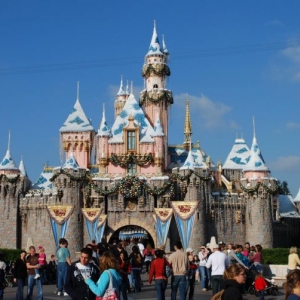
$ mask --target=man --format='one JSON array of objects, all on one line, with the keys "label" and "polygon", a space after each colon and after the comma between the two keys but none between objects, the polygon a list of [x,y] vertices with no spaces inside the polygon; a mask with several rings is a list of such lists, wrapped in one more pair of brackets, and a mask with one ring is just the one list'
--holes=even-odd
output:
[{"label": "man", "polygon": [[81,253],[79,261],[72,264],[69,270],[65,286],[65,290],[68,295],[74,300],[95,300],[95,295],[89,288],[85,282],[86,278],[91,278],[95,282],[97,282],[99,275],[98,269],[92,264],[90,262],[92,258],[92,249],[88,248],[81,249]]},{"label": "man", "polygon": [[26,260],[26,265],[28,272],[28,281],[27,296],[26,300],[32,300],[33,290],[34,285],[36,284],[38,290],[37,293],[37,300],[43,300],[43,292],[41,279],[40,277],[36,279],[35,280],[36,272],[35,274],[35,269],[40,269],[39,260],[38,262],[39,256],[40,255],[36,253],[36,250],[34,246],[30,246],[29,249],[29,253],[30,253]]},{"label": "man", "polygon": [[211,267],[211,279],[212,293],[213,295],[220,291],[221,289],[221,284],[223,280],[223,275],[225,270],[228,266],[229,265],[227,255],[219,250],[219,245],[215,242],[215,237],[211,237],[210,247],[213,251],[214,252],[210,255],[206,264],[206,267],[209,268]]},{"label": "man", "polygon": [[[71,267],[70,253],[68,249],[67,250],[68,243],[66,239],[62,238],[58,241],[60,246],[56,253],[57,263],[57,286],[58,290],[57,294],[58,296],[62,295],[63,290],[67,277],[68,269],[70,265]],[[63,296],[67,296],[68,295],[65,291]]]},{"label": "man", "polygon": [[219,247],[220,251],[227,255],[228,253],[226,247],[226,243],[221,241],[219,243]]},{"label": "man", "polygon": [[133,238],[132,239],[131,237],[130,242],[126,247],[125,249],[128,255],[129,257],[132,252],[132,247],[136,245],[136,244]]},{"label": "man", "polygon": [[180,241],[177,241],[174,246],[175,252],[172,253],[169,257],[169,262],[171,265],[173,271],[173,275],[171,279],[171,300],[176,300],[177,291],[179,287],[180,299],[181,300],[185,300],[186,298],[185,293],[186,295],[186,277],[189,266],[188,258],[186,253],[182,251],[182,245]]}]

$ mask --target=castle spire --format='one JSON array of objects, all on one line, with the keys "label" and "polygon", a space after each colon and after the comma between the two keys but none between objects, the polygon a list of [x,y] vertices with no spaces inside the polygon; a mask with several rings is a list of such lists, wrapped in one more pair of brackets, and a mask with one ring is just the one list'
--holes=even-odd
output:
[{"label": "castle spire", "polygon": [[123,86],[123,77],[121,74],[121,79],[119,91],[118,90],[117,96],[121,96],[125,95],[125,92]]},{"label": "castle spire", "polygon": [[191,125],[190,116],[189,101],[187,96],[186,101],[186,109],[185,116],[184,133],[184,145],[187,150],[190,146],[192,133],[192,129]]},{"label": "castle spire", "polygon": [[19,166],[20,173],[25,177],[29,177],[27,175],[27,173],[23,159],[23,153],[21,156],[21,160]]},{"label": "castle spire", "polygon": [[77,98],[76,98],[78,102],[79,100],[79,81],[77,81]]},{"label": "castle spire", "polygon": [[126,91],[127,92],[125,92],[128,97],[130,94],[129,83],[127,79]]},{"label": "castle spire", "polygon": [[165,55],[169,55],[169,51],[168,50],[165,42],[164,35],[162,35],[162,48],[163,52]]},{"label": "castle spire", "polygon": [[154,25],[152,37],[149,48],[147,55],[147,56],[152,55],[163,55],[159,41],[156,29],[156,22],[154,19]]},{"label": "castle spire", "polygon": [[11,156],[10,151],[10,132],[9,130],[8,141],[8,147],[6,153],[6,154],[0,164],[0,170],[8,170],[19,171],[19,169],[16,165],[14,161]]},{"label": "castle spire", "polygon": [[105,105],[103,102],[103,113],[101,123],[98,130],[98,136],[110,136],[111,134],[111,133],[106,121],[105,109]]}]

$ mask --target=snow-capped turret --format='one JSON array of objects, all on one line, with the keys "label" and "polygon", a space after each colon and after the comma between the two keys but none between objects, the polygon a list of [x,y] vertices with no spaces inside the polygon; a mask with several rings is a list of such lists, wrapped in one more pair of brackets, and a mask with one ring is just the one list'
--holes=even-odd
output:
[{"label": "snow-capped turret", "polygon": [[103,103],[103,113],[101,122],[99,127],[97,136],[109,136],[107,137],[111,136],[111,133],[108,125],[107,124],[105,113],[105,106]]},{"label": "snow-capped turret", "polygon": [[168,56],[169,55],[169,51],[168,50],[165,42],[164,35],[162,35],[162,49],[164,54]]},{"label": "snow-capped turret", "polygon": [[128,97],[127,92],[125,92],[123,85],[123,79],[121,75],[121,80],[119,90],[117,94],[117,95],[116,99],[114,103],[115,113],[115,119],[119,115],[123,108],[125,104],[127,97]]},{"label": "snow-capped turret", "polygon": [[195,162],[194,158],[192,154],[192,153],[191,149],[188,154],[187,158],[184,163],[182,167],[180,167],[180,170],[184,170],[188,169],[190,170],[194,170]]},{"label": "snow-capped turret", "polygon": [[23,157],[22,155],[21,160],[19,166],[20,173],[25,177],[29,177],[27,175],[27,173],[23,159]]},{"label": "snow-capped turret", "polygon": [[152,37],[149,48],[147,55],[147,56],[152,55],[163,55],[161,47],[159,41],[156,29],[156,23],[154,20],[154,25]]},{"label": "snow-capped turret", "polygon": [[121,80],[119,90],[117,94],[117,96],[122,96],[126,94],[123,87],[123,79],[121,75]]},{"label": "snow-capped turret", "polygon": [[300,187],[299,190],[297,194],[294,199],[294,202],[300,202]]},{"label": "snow-capped turret", "polygon": [[79,166],[74,156],[74,154],[72,151],[69,157],[63,166],[62,169],[73,169],[77,170],[79,167]]},{"label": "snow-capped turret", "polygon": [[0,173],[2,174],[11,173],[15,174],[20,173],[20,171],[16,164],[11,156],[10,151],[10,133],[9,131],[8,143],[8,147],[5,155],[3,159],[0,164]]}]

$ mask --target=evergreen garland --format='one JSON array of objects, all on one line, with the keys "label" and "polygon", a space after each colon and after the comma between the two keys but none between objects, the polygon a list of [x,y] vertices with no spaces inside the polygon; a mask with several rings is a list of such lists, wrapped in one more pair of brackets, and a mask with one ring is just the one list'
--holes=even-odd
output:
[{"label": "evergreen garland", "polygon": [[112,164],[117,165],[118,165],[123,168],[127,168],[129,163],[134,163],[138,165],[139,166],[144,166],[148,164],[152,164],[154,161],[152,154],[153,153],[150,153],[145,156],[143,156],[139,158],[137,156],[139,155],[135,155],[132,153],[131,152],[127,158],[123,156],[117,156],[117,155],[112,153],[110,158],[109,159]]},{"label": "evergreen garland", "polygon": [[[173,100],[172,92],[167,90],[160,90],[159,92],[155,94],[151,92],[149,94],[148,91],[144,91],[140,96],[140,104],[142,105],[144,102],[149,101],[153,103],[157,103],[161,102],[165,99],[166,99],[168,103],[173,104],[174,101]],[[151,94],[153,95],[150,95]]]},{"label": "evergreen garland", "polygon": [[269,188],[267,185],[266,185],[262,183],[257,183],[255,187],[251,188],[244,187],[242,184],[240,185],[242,190],[247,193],[252,194],[258,191],[259,187],[261,186],[269,193],[273,195],[278,193],[279,187],[277,183],[274,189]]},{"label": "evergreen garland", "polygon": [[145,65],[142,71],[142,76],[145,77],[149,76],[149,75],[153,74],[157,76],[170,76],[171,74],[169,67],[165,64],[159,64],[151,65],[153,64],[149,64]]},{"label": "evergreen garland", "polygon": [[1,174],[0,176],[0,180],[1,182],[16,183],[18,180],[19,182],[20,176],[21,175],[18,175],[14,177],[10,178],[5,175],[6,174]]}]

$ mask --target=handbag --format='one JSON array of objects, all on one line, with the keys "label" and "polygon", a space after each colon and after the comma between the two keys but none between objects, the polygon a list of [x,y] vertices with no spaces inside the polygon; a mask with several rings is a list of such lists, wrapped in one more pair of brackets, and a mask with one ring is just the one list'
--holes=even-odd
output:
[{"label": "handbag", "polygon": [[110,279],[109,285],[107,289],[102,297],[98,296],[96,296],[96,300],[119,300],[118,294],[117,290],[113,287],[113,281],[111,273],[108,269],[107,271],[109,275]]}]

